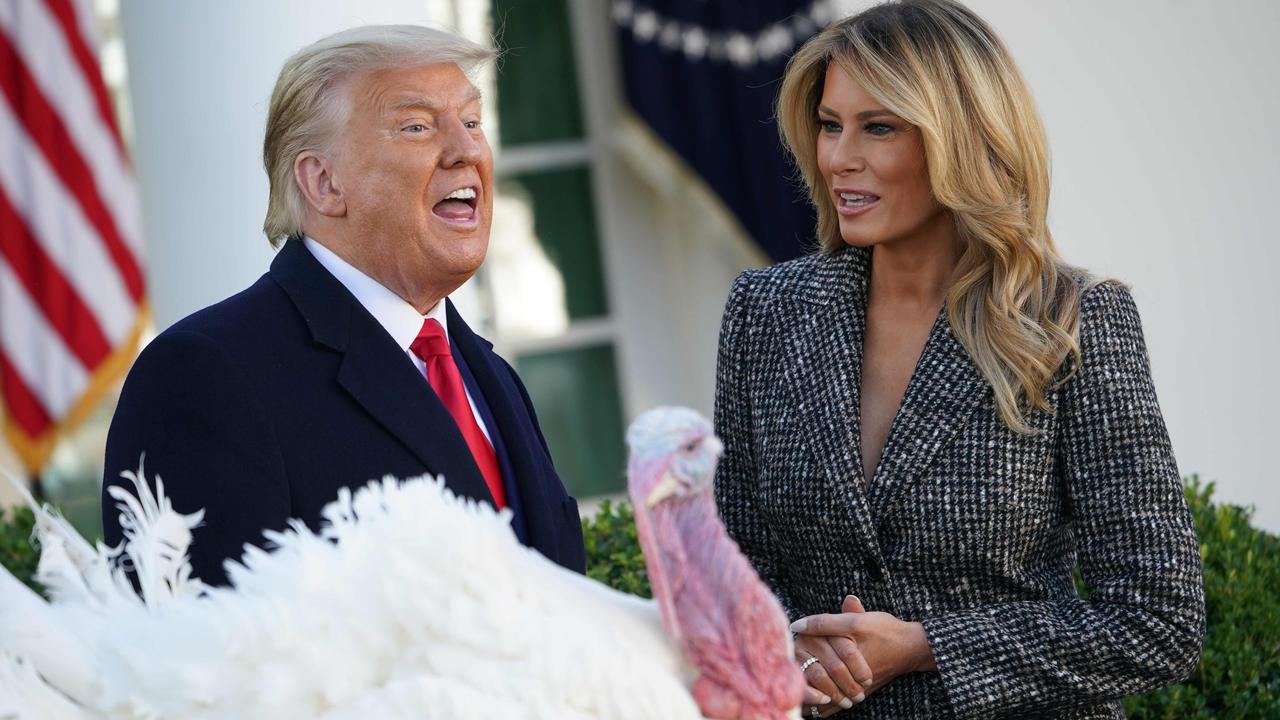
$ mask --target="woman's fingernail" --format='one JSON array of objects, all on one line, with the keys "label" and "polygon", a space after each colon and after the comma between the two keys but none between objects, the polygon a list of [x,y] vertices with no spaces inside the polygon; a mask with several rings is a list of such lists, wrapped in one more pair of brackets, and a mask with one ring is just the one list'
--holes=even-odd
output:
[{"label": "woman's fingernail", "polygon": [[853,698],[853,703],[861,703],[865,698],[865,694],[861,693]]},{"label": "woman's fingernail", "polygon": [[801,619],[794,622],[790,627],[791,632],[796,633],[803,632],[807,625],[806,619]]},{"label": "woman's fingernail", "polygon": [[831,698],[825,694],[821,695],[818,701],[818,704],[831,704]]},{"label": "woman's fingernail", "polygon": [[853,707],[854,702],[846,697],[840,701],[839,705],[844,709],[849,709]]},{"label": "woman's fingernail", "polygon": [[856,680],[861,686],[866,687],[871,685],[872,681],[872,677],[867,677],[866,679],[856,678]]}]

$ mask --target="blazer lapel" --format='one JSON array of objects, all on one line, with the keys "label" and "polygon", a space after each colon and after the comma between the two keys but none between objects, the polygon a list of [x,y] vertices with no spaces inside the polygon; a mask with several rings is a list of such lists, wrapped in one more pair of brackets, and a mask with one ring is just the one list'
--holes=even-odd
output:
[{"label": "blazer lapel", "polygon": [[944,311],[939,314],[919,359],[892,425],[870,489],[871,508],[877,518],[886,517],[896,497],[922,477],[934,457],[967,423],[988,389],[985,380],[953,333]]},{"label": "blazer lapel", "polygon": [[859,440],[860,376],[865,319],[866,280],[869,269],[869,251],[852,247],[834,255],[793,298],[793,304],[779,320],[786,329],[789,372],[784,373],[792,398],[792,405],[814,450],[814,460],[822,470],[829,496],[836,498],[838,507],[822,509],[845,514],[844,522],[857,529],[869,554],[878,562],[882,561],[863,471]]},{"label": "blazer lapel", "polygon": [[405,353],[336,279],[331,276],[299,241],[290,241],[281,249],[271,267],[272,276],[290,296],[305,319],[315,342],[343,355],[336,380],[361,407],[414,454],[430,472],[443,475],[447,485],[456,495],[493,502],[491,495],[454,420]]}]

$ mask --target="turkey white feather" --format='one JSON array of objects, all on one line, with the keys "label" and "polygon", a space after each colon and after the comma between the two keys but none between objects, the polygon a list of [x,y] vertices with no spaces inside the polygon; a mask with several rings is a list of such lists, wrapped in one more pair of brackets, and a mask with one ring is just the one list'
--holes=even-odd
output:
[{"label": "turkey white feather", "polygon": [[[689,617],[689,598],[668,592],[663,610],[687,615],[660,617],[658,605],[565,570],[519,542],[509,526],[510,512],[453,496],[440,478],[382,479],[341,495],[324,509],[322,530],[313,532],[300,522],[268,535],[270,551],[248,546],[240,563],[229,563],[230,587],[213,589],[190,577],[185,555],[199,517],[176,514],[157,476],[153,492],[140,467],[134,479],[137,495],[117,492],[126,532],[121,548],[91,547],[60,518],[37,508],[42,556],[37,578],[52,594],[48,603],[6,573],[0,575],[0,718],[359,718],[691,719],[700,717],[793,718],[803,682],[790,659],[790,639],[775,599],[760,605],[759,578],[734,575],[733,582],[759,587],[726,589],[725,610]],[[689,470],[700,476],[714,471],[715,456],[705,468],[653,463],[669,451],[652,446],[669,435],[633,433],[632,489],[654,486],[653,477],[636,478],[636,457],[667,478]],[[739,628],[718,641],[724,657],[708,664],[704,639],[720,631],[708,617],[744,618],[734,607],[750,596],[759,628]],[[675,584],[656,577],[656,587],[689,586],[689,577],[724,576],[695,566],[702,554],[691,550]],[[655,507],[636,507],[646,552],[650,552],[649,527],[673,532],[677,524],[651,518]],[[733,663],[763,655],[787,657],[786,666],[746,669],[735,686]],[[666,501],[687,504],[700,499],[669,492]],[[706,449],[719,456],[704,417]],[[669,570],[657,565],[648,558],[651,575]],[[133,568],[140,594],[124,569]],[[783,687],[782,694],[749,689]]]}]

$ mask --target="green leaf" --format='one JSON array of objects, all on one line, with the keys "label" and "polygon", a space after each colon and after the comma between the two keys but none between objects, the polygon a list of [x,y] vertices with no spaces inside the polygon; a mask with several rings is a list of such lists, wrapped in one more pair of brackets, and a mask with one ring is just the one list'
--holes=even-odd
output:
[{"label": "green leaf", "polygon": [[637,538],[632,507],[626,502],[614,503],[606,499],[595,517],[582,520],[586,548],[588,576],[623,592],[648,598],[652,596],[643,555]]},{"label": "green leaf", "polygon": [[9,512],[0,507],[0,564],[22,582],[38,592],[42,592],[42,588],[33,580],[38,562],[38,552],[33,543],[34,515],[28,507],[20,507]]}]

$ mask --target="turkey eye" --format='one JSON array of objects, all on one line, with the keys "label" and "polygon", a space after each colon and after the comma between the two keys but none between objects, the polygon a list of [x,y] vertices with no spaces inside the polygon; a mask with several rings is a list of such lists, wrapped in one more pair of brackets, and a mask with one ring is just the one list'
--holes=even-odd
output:
[{"label": "turkey eye", "polygon": [[696,441],[692,441],[684,446],[683,449],[686,452],[691,453],[695,451],[699,442],[695,440]]}]

